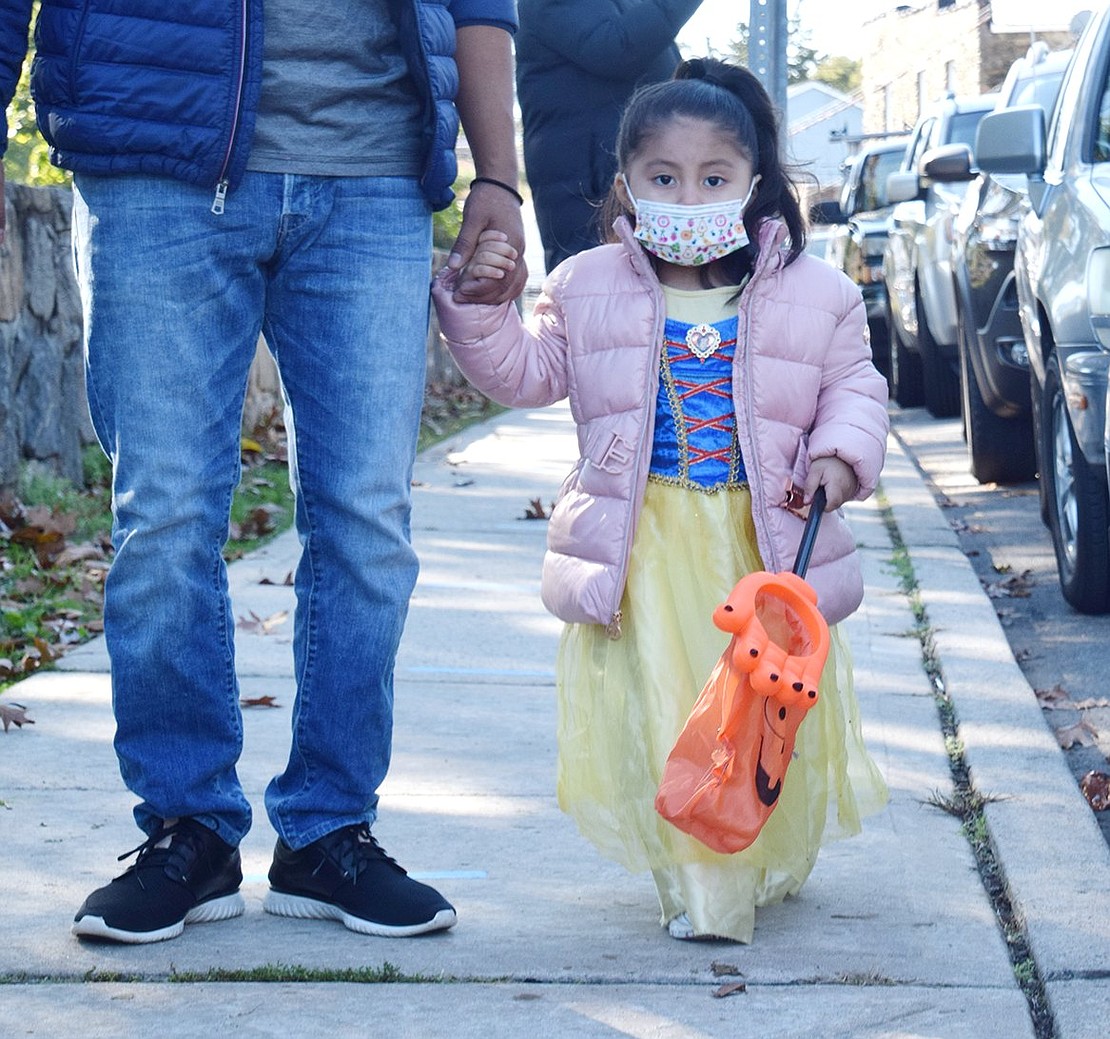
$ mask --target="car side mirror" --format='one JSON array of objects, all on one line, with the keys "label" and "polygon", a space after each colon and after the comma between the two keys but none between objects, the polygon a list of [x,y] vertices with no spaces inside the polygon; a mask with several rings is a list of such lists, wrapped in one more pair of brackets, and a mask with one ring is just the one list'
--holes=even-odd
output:
[{"label": "car side mirror", "polygon": [[920,198],[921,192],[921,185],[918,173],[901,171],[889,174],[886,185],[886,195],[888,203],[895,204]]},{"label": "car side mirror", "polygon": [[922,156],[920,169],[923,177],[935,182],[948,183],[970,182],[978,173],[973,168],[972,150],[966,145],[957,143],[942,146],[929,150]]},{"label": "car side mirror", "polygon": [[976,154],[979,167],[993,174],[1026,174],[1032,178],[1038,178],[1043,174],[1047,161],[1047,138],[1044,110],[1037,104],[1004,109],[984,116],[977,129]]}]

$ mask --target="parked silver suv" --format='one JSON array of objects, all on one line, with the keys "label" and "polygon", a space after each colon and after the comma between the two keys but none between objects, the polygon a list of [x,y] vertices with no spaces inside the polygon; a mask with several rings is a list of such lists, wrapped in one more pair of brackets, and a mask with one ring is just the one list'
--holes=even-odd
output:
[{"label": "parked silver suv", "polygon": [[966,182],[942,182],[937,175],[943,175],[953,163],[966,169],[980,118],[994,107],[998,95],[990,94],[968,99],[947,98],[922,115],[911,136],[900,170],[887,179],[887,198],[894,206],[883,262],[883,276],[888,298],[892,395],[902,407],[923,404],[936,418],[957,415],[960,409],[956,313],[951,268],[951,225],[966,190]]},{"label": "parked silver suv", "polygon": [[826,206],[826,214],[830,222],[825,259],[843,271],[859,286],[865,302],[875,366],[890,380],[889,335],[886,324],[887,303],[882,278],[882,263],[892,211],[886,199],[886,185],[889,174],[899,168],[905,149],[904,142],[870,144],[844,163],[844,181],[839,202]]},{"label": "parked silver suv", "polygon": [[[1018,227],[1028,205],[1027,178],[1023,175],[992,175],[973,167],[968,154],[968,168],[952,171],[952,180],[970,180],[960,211],[953,224],[952,266],[956,305],[963,420],[971,472],[981,482],[1019,482],[1032,479],[1036,472],[1030,398],[1028,356],[1018,312],[1014,259]],[[996,110],[1035,103],[1052,113],[1072,51],[1050,52],[1041,40],[1013,63],[1001,88]]]},{"label": "parked silver suv", "polygon": [[1019,227],[1015,261],[1019,314],[1029,356],[1035,445],[1040,478],[1042,510],[1053,538],[1061,587],[1066,600],[1081,613],[1110,612],[1110,545],[1107,482],[1107,395],[1110,384],[1110,6],[1104,6],[1089,22],[1070,62],[1047,137],[1043,108],[1036,106],[1017,107],[990,115],[981,124],[978,142],[980,167],[994,174],[1028,174],[1030,206]]}]

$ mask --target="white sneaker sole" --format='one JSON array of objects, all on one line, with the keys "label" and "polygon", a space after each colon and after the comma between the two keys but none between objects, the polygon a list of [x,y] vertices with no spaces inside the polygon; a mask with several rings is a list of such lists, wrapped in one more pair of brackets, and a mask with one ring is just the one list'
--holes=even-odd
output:
[{"label": "white sneaker sole", "polygon": [[182,920],[158,930],[139,932],[123,930],[108,925],[102,917],[86,915],[73,923],[72,933],[78,936],[105,939],[130,944],[146,944],[175,938],[182,933],[186,924],[223,921],[242,915],[245,910],[245,903],[239,891],[198,904],[191,909]]},{"label": "white sneaker sole", "polygon": [[440,910],[430,921],[409,925],[389,925],[364,919],[353,915],[336,905],[305,897],[275,891],[271,889],[265,897],[263,907],[265,911],[274,915],[292,918],[331,920],[342,922],[347,929],[362,934],[386,937],[408,937],[453,927],[458,920],[454,910],[448,909]]}]

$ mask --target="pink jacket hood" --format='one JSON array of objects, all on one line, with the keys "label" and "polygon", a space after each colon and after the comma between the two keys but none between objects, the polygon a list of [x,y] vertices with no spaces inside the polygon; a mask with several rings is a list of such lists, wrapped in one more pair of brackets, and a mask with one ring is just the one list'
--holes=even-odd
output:
[{"label": "pink jacket hood", "polygon": [[[562,484],[550,522],[542,579],[544,605],[563,621],[606,624],[615,635],[628,561],[648,475],[665,316],[663,294],[650,261],[622,219],[616,226],[621,240],[571,257],[549,274],[530,320],[523,322],[514,305],[456,304],[451,297],[452,275],[443,271],[434,282],[433,295],[443,336],[462,372],[484,393],[508,407],[537,407],[567,398],[577,429],[579,460]],[[854,468],[861,500],[873,492],[883,463],[888,426],[886,382],[872,364],[860,291],[839,271],[807,254],[784,268],[786,228],[775,220],[762,225],[755,269],[739,300],[739,330],[732,389],[738,436],[748,475],[757,540],[765,567],[775,572],[791,568],[803,522],[785,507],[788,489],[803,482],[812,458],[836,455]],[[806,579],[818,590],[819,606],[831,624],[855,610],[862,597],[862,582],[852,534],[839,512],[824,519]]]}]

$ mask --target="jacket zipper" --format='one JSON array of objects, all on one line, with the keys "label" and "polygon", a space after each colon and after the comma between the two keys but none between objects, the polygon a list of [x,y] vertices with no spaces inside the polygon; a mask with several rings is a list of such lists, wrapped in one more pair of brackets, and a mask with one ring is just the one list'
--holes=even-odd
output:
[{"label": "jacket zipper", "polygon": [[[740,308],[744,318],[744,339],[743,343],[744,365],[736,368],[733,379],[738,379],[742,370],[751,371],[751,290],[766,274],[767,267],[773,258],[773,253],[769,252],[757,259],[757,267],[752,272],[745,294],[741,297]],[[766,567],[776,572],[782,569],[774,542],[766,533],[766,522],[763,517],[766,506],[765,489],[759,479],[754,482],[749,479],[748,483],[752,501],[752,516],[757,536],[757,546],[761,539],[770,549],[771,558],[765,561]],[[744,379],[743,396],[747,413],[745,417],[751,454],[757,454],[751,379]],[[745,467],[755,459],[744,456]],[[738,343],[738,359],[740,349]]]},{"label": "jacket zipper", "polygon": [[241,26],[239,62],[235,90],[235,102],[231,127],[227,147],[220,170],[211,211],[215,215],[222,215],[225,210],[225,202],[229,186],[228,173],[235,141],[238,130],[245,82],[247,43],[248,0],[241,0],[240,4]]},{"label": "jacket zipper", "polygon": [[[606,630],[606,636],[614,641],[622,637],[621,623],[623,618],[620,604],[626,582],[632,549],[634,514],[637,510],[631,508],[628,513],[628,522],[623,537],[624,555],[616,586],[616,598]],[[649,389],[646,406],[648,420],[643,424],[640,439],[636,451],[636,467],[633,487],[640,487],[640,474],[644,465],[645,445],[653,435],[654,427],[655,402],[658,391],[658,377],[660,358],[658,352],[649,371]],[[656,281],[652,287],[655,305],[654,344],[661,349],[665,320],[665,307],[661,288]]]}]

